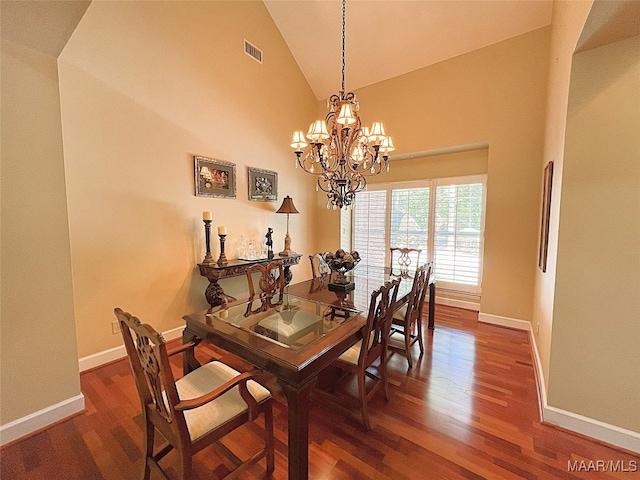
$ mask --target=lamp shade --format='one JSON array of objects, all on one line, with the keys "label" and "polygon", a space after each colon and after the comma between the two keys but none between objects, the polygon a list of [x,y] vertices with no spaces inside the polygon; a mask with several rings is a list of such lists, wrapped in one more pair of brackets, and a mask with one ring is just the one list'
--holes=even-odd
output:
[{"label": "lamp shade", "polygon": [[374,122],[371,129],[369,137],[369,141],[374,145],[380,145],[386,136],[382,122]]},{"label": "lamp shade", "polygon": [[348,103],[344,103],[341,107],[339,114],[336,120],[339,123],[343,125],[350,125],[356,122],[356,119],[353,113],[352,106]]},{"label": "lamp shade", "polygon": [[305,141],[304,136],[302,131],[296,131],[293,135],[292,144],[291,142],[291,147],[297,150],[303,149],[308,145]]},{"label": "lamp shade", "polygon": [[380,149],[380,152],[385,153],[389,153],[395,150],[392,140],[390,136],[387,136],[382,142]]},{"label": "lamp shade", "polygon": [[287,195],[283,200],[283,202],[281,206],[276,212],[276,213],[285,214],[298,214],[299,212],[294,205],[293,201],[291,197]]},{"label": "lamp shade", "polygon": [[309,130],[307,134],[307,138],[313,142],[317,143],[327,139],[330,137],[327,128],[325,120],[317,120],[311,124]]}]

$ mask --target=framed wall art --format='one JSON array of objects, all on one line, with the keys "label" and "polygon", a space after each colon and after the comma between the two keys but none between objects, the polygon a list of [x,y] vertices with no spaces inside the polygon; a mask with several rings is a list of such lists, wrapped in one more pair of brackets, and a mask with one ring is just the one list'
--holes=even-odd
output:
[{"label": "framed wall art", "polygon": [[276,172],[250,167],[248,167],[248,182],[249,200],[256,201],[277,201],[278,178]]},{"label": "framed wall art", "polygon": [[544,169],[543,190],[541,222],[540,235],[539,258],[539,268],[546,273],[549,234],[549,228],[551,205],[551,194],[553,174],[553,163],[551,160]]},{"label": "framed wall art", "polygon": [[202,157],[195,156],[195,196],[213,197],[236,198],[236,168],[235,164],[218,160]]}]

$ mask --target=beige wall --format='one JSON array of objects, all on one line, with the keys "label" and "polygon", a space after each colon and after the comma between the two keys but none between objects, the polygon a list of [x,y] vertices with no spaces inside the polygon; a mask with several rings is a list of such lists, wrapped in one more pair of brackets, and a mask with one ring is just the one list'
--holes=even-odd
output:
[{"label": "beige wall", "polygon": [[[111,334],[114,306],[129,310],[163,331],[181,326],[183,314],[207,307],[203,294],[208,281],[200,276],[196,264],[203,259],[205,250],[202,211],[213,211],[213,226],[227,225],[226,255],[236,257],[240,235],[262,242],[268,226],[274,227],[274,250],[282,250],[287,217],[274,214],[285,195],[291,195],[301,214],[290,217],[293,249],[305,254],[315,250],[313,208],[316,198],[309,176],[294,168],[294,156],[289,146],[291,132],[312,121],[317,103],[262,2],[93,2],[59,58],[61,102],[79,357],[87,356],[121,344],[120,336]],[[237,199],[194,197],[194,154],[235,163],[237,170]],[[270,203],[248,201],[247,166],[271,169],[279,173],[279,201]],[[220,282],[230,295],[241,295],[247,290],[245,277]],[[265,52],[263,66],[243,53],[244,37]],[[292,270],[298,280],[310,275],[308,260]],[[214,241],[213,255],[219,255],[218,241]]]},{"label": "beige wall", "polygon": [[558,248],[550,364],[548,401],[550,405],[640,433],[640,357],[639,353],[640,325],[640,250],[637,245],[640,234],[640,85],[640,35],[574,55],[569,99],[560,209]]},{"label": "beige wall", "polygon": [[1,187],[2,212],[1,229],[1,294],[0,375],[2,379],[0,402],[0,423],[4,425],[32,413],[80,395],[76,343],[64,169],[57,68],[56,59],[2,39],[2,117],[1,130],[2,144]]},{"label": "beige wall", "polygon": [[552,190],[547,267],[544,274],[540,269],[536,269],[533,322],[533,330],[540,360],[545,387],[548,387],[549,361],[551,344],[554,292],[556,273],[557,243],[562,181],[567,109],[572,58],[575,47],[593,1],[556,1],[553,6],[551,44],[549,60],[549,73],[544,154],[539,169],[539,181],[542,182],[544,168],[549,161],[554,161],[554,182]]},{"label": "beige wall", "polygon": [[488,165],[488,152],[486,148],[458,152],[438,154],[408,159],[400,159],[391,162],[389,172],[373,178],[371,183],[398,182],[409,181],[419,179],[429,179],[486,174]]},{"label": "beige wall", "polygon": [[[378,119],[384,121],[388,133],[392,135],[397,148],[395,155],[482,143],[488,144],[487,181],[487,207],[485,231],[485,252],[481,313],[528,321],[532,319],[534,278],[537,261],[537,242],[540,194],[540,164],[542,156],[548,63],[549,29],[544,28],[482,49],[357,91],[363,120],[368,123]],[[327,245],[331,237],[337,235],[338,225],[337,215],[329,212],[321,214],[321,222],[330,226],[321,237]]]}]

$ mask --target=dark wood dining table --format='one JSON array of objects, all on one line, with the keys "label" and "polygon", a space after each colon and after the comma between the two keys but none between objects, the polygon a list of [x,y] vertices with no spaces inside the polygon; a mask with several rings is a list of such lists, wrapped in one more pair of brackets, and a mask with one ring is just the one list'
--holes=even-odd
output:
[{"label": "dark wood dining table", "polygon": [[[319,373],[361,337],[371,292],[388,280],[390,272],[367,267],[359,270],[359,274],[351,276],[357,287],[350,292],[329,291],[330,278],[316,278],[286,287],[281,305],[256,314],[247,315],[254,305],[246,299],[184,316],[186,324],[182,338],[187,341],[196,336],[222,348],[275,376],[288,403],[288,480],[308,480],[308,446],[310,393]],[[405,278],[400,284],[399,299],[406,298],[411,288],[412,278]],[[200,366],[194,356],[185,354],[185,371],[190,371]],[[342,315],[329,315],[337,309],[341,311]],[[431,294],[431,302],[436,294]],[[434,317],[430,313],[430,323]]]},{"label": "dark wood dining table", "polygon": [[[286,291],[291,294],[322,302],[336,307],[349,308],[355,308],[366,312],[369,305],[371,292],[393,278],[401,278],[395,309],[407,301],[413,284],[413,271],[394,271],[387,267],[365,265],[361,264],[347,274],[347,278],[354,284],[355,288],[349,291],[332,291],[329,286],[334,277],[322,276],[288,286]],[[435,299],[436,279],[431,268],[428,282],[429,293],[428,302],[428,318],[427,325],[429,329],[435,329]]]},{"label": "dark wood dining table", "polygon": [[[319,373],[361,337],[361,330],[367,318],[354,308],[348,318],[329,319],[326,314],[331,307],[321,302],[285,293],[282,307],[246,316],[247,300],[237,301],[226,305],[195,313],[183,317],[186,323],[182,338],[187,341],[196,336],[222,348],[275,376],[288,403],[288,479],[293,480],[308,480],[308,425],[311,388],[317,380]],[[191,355],[185,355],[185,372],[198,368],[199,362]]]}]

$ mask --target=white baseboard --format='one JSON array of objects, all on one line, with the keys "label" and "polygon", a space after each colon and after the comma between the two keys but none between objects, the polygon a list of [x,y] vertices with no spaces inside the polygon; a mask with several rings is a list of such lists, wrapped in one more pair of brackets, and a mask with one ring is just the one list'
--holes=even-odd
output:
[{"label": "white baseboard", "polygon": [[531,327],[531,323],[528,321],[506,317],[499,316],[480,312],[478,317],[478,321],[483,323],[487,323],[496,325],[508,327],[520,330],[524,330],[529,331]]},{"label": "white baseboard", "polygon": [[477,302],[473,302],[461,300],[445,297],[441,297],[436,295],[436,303],[449,306],[456,307],[479,312],[480,308],[480,304]]},{"label": "white baseboard", "polygon": [[628,430],[568,411],[548,405],[546,388],[543,375],[542,366],[532,325],[529,324],[532,354],[536,371],[536,380],[540,397],[541,415],[541,420],[545,423],[551,424],[600,441],[615,446],[640,454],[640,433]]},{"label": "white baseboard", "polygon": [[0,445],[4,445],[64,419],[76,413],[83,411],[85,407],[84,396],[81,392],[80,394],[57,404],[53,405],[4,425],[0,426]]},{"label": "white baseboard", "polygon": [[544,381],[542,366],[531,322],[489,314],[479,313],[479,321],[486,323],[528,331],[532,350],[533,364],[535,370],[538,392],[540,396],[541,421],[553,425],[560,427],[611,445],[635,452],[640,453],[640,433],[628,430],[568,411],[548,405],[546,388]]},{"label": "white baseboard", "polygon": [[[11,442],[84,410],[84,397],[82,393],[77,396],[14,421],[0,427],[0,446]],[[91,355],[79,359],[79,371],[82,372],[122,358],[126,356],[126,351],[123,345]],[[163,333],[163,337],[168,341],[181,337],[184,327],[178,327]]]},{"label": "white baseboard", "polygon": [[[79,371],[81,372],[98,367],[107,363],[126,357],[126,351],[124,345],[121,345],[98,353],[83,357],[79,359]],[[163,337],[168,341],[181,337],[184,327],[178,327],[162,333]]]},{"label": "white baseboard", "polygon": [[640,433],[628,430],[587,417],[544,404],[543,411],[543,421],[601,441],[611,445],[617,446],[633,452],[640,453]]}]

